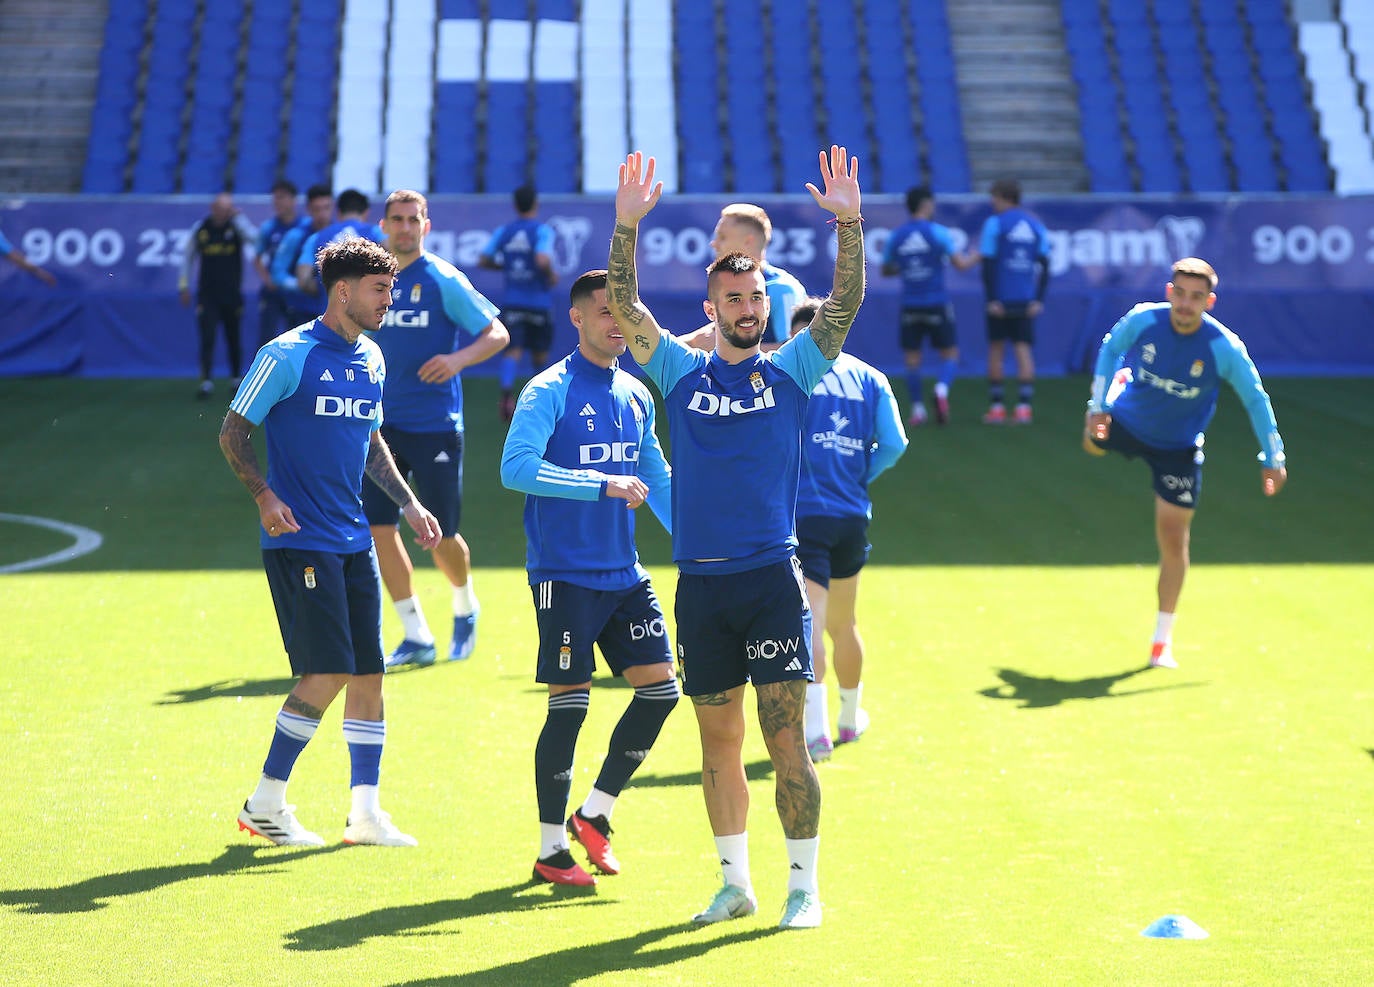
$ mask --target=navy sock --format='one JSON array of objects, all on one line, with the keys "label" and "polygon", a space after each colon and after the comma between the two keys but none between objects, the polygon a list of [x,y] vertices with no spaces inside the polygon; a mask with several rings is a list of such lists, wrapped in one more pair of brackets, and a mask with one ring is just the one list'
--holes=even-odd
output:
[{"label": "navy sock", "polygon": [[1004,403],[1004,384],[1000,381],[989,381],[989,405],[1000,405]]},{"label": "navy sock", "polygon": [[540,823],[563,824],[572,781],[572,770],[576,741],[589,708],[589,690],[579,690],[549,696],[546,720],[537,742],[535,753],[536,790]]},{"label": "navy sock", "polygon": [[1032,402],[1034,393],[1034,382],[1022,381],[1018,385],[1018,403],[1029,406]]},{"label": "navy sock", "polygon": [[657,738],[664,723],[678,701],[679,693],[676,680],[671,678],[665,681],[635,689],[635,695],[618,722],[610,738],[607,755],[595,787],[613,796],[618,795],[635,771],[640,767]]},{"label": "navy sock", "polygon": [[913,405],[922,403],[923,399],[923,376],[921,370],[907,370],[906,377],[910,400]]}]

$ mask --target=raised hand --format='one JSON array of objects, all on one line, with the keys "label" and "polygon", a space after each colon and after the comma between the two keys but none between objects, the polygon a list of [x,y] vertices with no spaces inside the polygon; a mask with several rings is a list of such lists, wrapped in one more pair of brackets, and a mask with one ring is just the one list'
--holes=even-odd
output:
[{"label": "raised hand", "polygon": [[820,152],[819,159],[824,192],[811,182],[806,184],[807,189],[822,208],[834,214],[841,221],[850,221],[860,217],[860,189],[858,179],[858,159],[849,157],[847,150],[842,146],[832,145],[828,157],[825,151]]},{"label": "raised hand", "polygon": [[642,152],[636,151],[628,155],[626,161],[619,166],[619,183],[615,199],[617,222],[627,226],[634,226],[655,206],[663,191],[662,182],[654,183],[656,159],[649,157],[646,161]]}]

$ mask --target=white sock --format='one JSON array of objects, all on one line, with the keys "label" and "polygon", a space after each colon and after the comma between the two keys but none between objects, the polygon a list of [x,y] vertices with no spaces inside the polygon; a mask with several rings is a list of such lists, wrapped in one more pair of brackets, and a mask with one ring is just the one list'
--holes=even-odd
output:
[{"label": "white sock", "polygon": [[857,729],[857,714],[861,704],[863,686],[861,682],[857,687],[850,689],[841,687],[839,691],[840,701],[839,724],[842,728]]},{"label": "white sock", "polygon": [[934,388],[934,392],[937,398],[947,398],[949,389],[947,384],[943,382],[937,382]]},{"label": "white sock", "polygon": [[812,683],[807,684],[805,702],[805,724],[804,729],[806,741],[810,743],[820,738],[829,736],[828,697],[825,683]]},{"label": "white sock", "polygon": [[541,840],[540,860],[546,858],[560,850],[565,850],[569,849],[564,825],[560,823],[546,823],[540,822]]},{"label": "white sock", "polygon": [[249,799],[248,804],[250,811],[280,811],[285,805],[285,796],[287,781],[262,775],[256,789]]},{"label": "white sock", "polygon": [[796,890],[805,890],[818,897],[817,869],[819,842],[819,836],[807,839],[785,839],[790,862],[788,888],[789,892]]},{"label": "white sock", "polygon": [[1174,613],[1158,612],[1156,626],[1154,633],[1153,642],[1162,642],[1167,643],[1171,642],[1172,634],[1172,629],[1175,617]]},{"label": "white sock", "polygon": [[455,616],[462,617],[472,615],[478,610],[479,604],[472,587],[472,580],[470,576],[468,582],[461,586],[453,586],[453,611]]},{"label": "white sock", "polygon": [[752,893],[752,885],[750,877],[747,832],[738,834],[714,837],[725,884],[736,885]]},{"label": "white sock", "polygon": [[370,785],[358,785],[351,788],[352,801],[349,815],[352,820],[367,816],[375,816],[380,810],[378,786]]},{"label": "white sock", "polygon": [[418,597],[412,597],[395,601],[393,605],[402,622],[405,639],[418,642],[422,644],[433,644],[435,639],[423,613]]},{"label": "white sock", "polygon": [[609,822],[617,798],[593,786],[580,809],[583,817],[592,818],[603,815]]}]

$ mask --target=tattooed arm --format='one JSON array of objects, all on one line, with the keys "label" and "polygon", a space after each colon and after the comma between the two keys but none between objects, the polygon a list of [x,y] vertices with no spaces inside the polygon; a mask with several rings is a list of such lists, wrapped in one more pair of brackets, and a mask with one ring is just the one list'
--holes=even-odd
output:
[{"label": "tattooed arm", "polygon": [[654,207],[662,193],[662,183],[654,183],[655,160],[651,157],[645,162],[641,152],[633,152],[619,168],[619,184],[616,195],[616,223],[611,243],[607,269],[607,303],[624,336],[629,350],[636,362],[642,365],[649,361],[660,341],[660,326],[639,297],[635,257],[639,221]]},{"label": "tattooed arm", "polygon": [[821,172],[824,183],[824,192],[809,182],[806,186],[819,206],[835,214],[837,231],[837,253],[832,292],[809,327],[812,339],[825,357],[832,360],[838,356],[863,299],[865,286],[865,254],[860,209],[860,189],[857,177],[858,158],[849,158],[844,147],[832,146],[828,157],[823,151],[820,155]]},{"label": "tattooed arm", "polygon": [[393,502],[400,506],[407,522],[417,534],[422,548],[431,549],[442,539],[442,529],[437,520],[416,498],[397,468],[389,448],[378,431],[372,431],[365,466],[365,473]]},{"label": "tattooed arm", "polygon": [[257,504],[263,529],[272,537],[300,530],[289,507],[280,500],[268,485],[261,471],[251,439],[253,424],[237,412],[231,410],[226,413],[219,437],[220,448],[234,473],[247,488]]}]

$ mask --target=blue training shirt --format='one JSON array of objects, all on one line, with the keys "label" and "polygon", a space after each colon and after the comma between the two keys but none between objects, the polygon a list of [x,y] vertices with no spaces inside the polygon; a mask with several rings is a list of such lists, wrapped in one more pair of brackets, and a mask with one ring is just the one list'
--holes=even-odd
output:
[{"label": "blue training shirt", "polygon": [[980,253],[994,263],[992,300],[1015,304],[1023,304],[1037,299],[1039,276],[1037,260],[1050,254],[1048,231],[1039,219],[1024,209],[1016,207],[989,216],[981,230]]},{"label": "blue training shirt", "polygon": [[542,310],[550,309],[552,302],[551,290],[535,260],[537,254],[553,254],[555,234],[551,227],[534,219],[522,219],[500,226],[493,234],[481,253],[494,258],[504,268],[505,290],[503,301],[506,306]]},{"label": "blue training shirt", "polygon": [[283,334],[259,350],[229,408],[254,424],[265,426],[268,461],[266,481],[279,498],[289,507],[301,530],[272,539],[262,530],[260,541],[263,548],[290,548],[352,553],[368,549],[373,542],[361,503],[362,480],[372,432],[380,426],[385,363],[379,348],[364,336],[351,344],[318,320]]},{"label": "blue training shirt", "polygon": [[879,370],[843,351],[811,393],[803,439],[803,453],[796,517],[872,517],[868,485],[905,453],[908,443],[899,408],[886,377]]},{"label": "blue training shirt", "polygon": [[322,290],[315,294],[309,294],[299,289],[296,273],[296,267],[306,255],[303,248],[313,234],[311,223],[307,217],[300,225],[285,232],[273,253],[269,267],[273,284],[279,289],[283,304],[290,310],[318,315],[323,313],[328,300]]},{"label": "blue training shirt", "polygon": [[[1138,304],[1105,335],[1095,363],[1091,408],[1106,410],[1148,445],[1167,450],[1190,448],[1204,431],[1215,413],[1220,381],[1225,380],[1235,389],[1248,415],[1261,450],[1259,460],[1267,465],[1282,457],[1283,446],[1267,393],[1242,341],[1234,333],[1206,312],[1196,332],[1179,334],[1171,325],[1169,302]],[[1124,366],[1130,377],[1123,387],[1106,394],[1108,381]]]},{"label": "blue training shirt", "polygon": [[311,226],[310,218],[298,216],[289,222],[284,222],[274,215],[258,228],[258,235],[255,245],[255,253],[270,270],[273,261],[280,246],[288,233],[295,229],[306,230]]},{"label": "blue training shirt", "polygon": [[649,488],[648,505],[671,534],[671,473],[656,435],[654,401],[645,385],[615,364],[603,369],[576,352],[530,379],[521,393],[507,436],[500,466],[503,485],[526,494],[524,521],[527,540],[527,569],[531,585],[554,579],[598,590],[624,589],[648,577],[639,561],[635,540],[635,513],[624,500],[605,495],[607,476],[638,475]]},{"label": "blue training shirt", "polygon": [[793,311],[807,298],[807,292],[798,279],[784,269],[768,264],[764,264],[760,267],[764,275],[765,292],[770,302],[770,313],[764,340],[781,343],[789,338]]},{"label": "blue training shirt", "polygon": [[13,252],[15,249],[11,242],[4,236],[3,232],[0,232],[0,256],[5,256]]},{"label": "blue training shirt", "polygon": [[797,334],[776,351],[761,353],[732,366],[715,354],[690,348],[662,329],[659,343],[643,370],[664,395],[675,465],[672,501],[674,558],[681,571],[719,574],[752,570],[793,556],[795,549],[794,517],[801,460],[801,436],[810,392],[834,363],[822,355],[807,330]]},{"label": "blue training shirt", "polygon": [[441,383],[424,383],[419,377],[419,368],[435,355],[450,353],[459,347],[459,329],[475,337],[496,318],[499,310],[474,287],[463,273],[435,254],[426,252],[398,272],[392,289],[393,303],[372,338],[382,349],[390,374],[387,392],[387,425],[404,431],[420,433],[460,432],[464,431],[461,374]]},{"label": "blue training shirt", "polygon": [[955,253],[955,244],[950,228],[928,220],[914,220],[900,226],[891,233],[885,248],[882,264],[899,266],[902,288],[900,303],[905,307],[936,307],[946,305],[949,301],[945,281],[946,258]]}]

